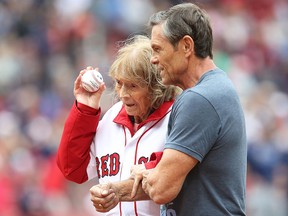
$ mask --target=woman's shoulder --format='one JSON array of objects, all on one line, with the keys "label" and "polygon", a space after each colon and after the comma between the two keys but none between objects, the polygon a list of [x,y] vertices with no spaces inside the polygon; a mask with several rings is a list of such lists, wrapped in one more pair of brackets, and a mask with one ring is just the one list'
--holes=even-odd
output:
[{"label": "woman's shoulder", "polygon": [[105,112],[104,116],[106,115],[113,116],[115,117],[121,110],[123,106],[123,103],[120,101],[119,101],[114,104]]}]

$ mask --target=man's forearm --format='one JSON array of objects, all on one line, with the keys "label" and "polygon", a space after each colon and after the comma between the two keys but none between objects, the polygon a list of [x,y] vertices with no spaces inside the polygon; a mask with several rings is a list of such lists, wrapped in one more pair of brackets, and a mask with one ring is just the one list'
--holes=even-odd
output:
[{"label": "man's forearm", "polygon": [[144,200],[148,200],[150,199],[148,195],[144,192],[142,188],[142,184],[140,184],[137,190],[136,196],[132,198],[131,199],[131,194],[134,182],[134,180],[132,179],[128,179],[126,180],[112,183],[115,190],[119,197],[120,201],[135,201]]}]

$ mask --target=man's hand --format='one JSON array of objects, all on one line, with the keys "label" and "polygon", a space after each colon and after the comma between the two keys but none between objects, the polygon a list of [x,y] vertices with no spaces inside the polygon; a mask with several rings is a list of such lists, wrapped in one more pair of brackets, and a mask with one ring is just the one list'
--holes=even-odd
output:
[{"label": "man's hand", "polygon": [[154,171],[154,169],[150,169],[148,170],[144,170],[142,173],[142,188],[145,193],[150,196],[150,192],[149,194],[151,186],[149,185],[147,179],[148,175]]},{"label": "man's hand", "polygon": [[94,186],[90,188],[91,202],[92,200],[93,205],[98,212],[107,212],[114,208],[119,202],[119,198],[117,197],[115,189],[111,183],[106,183],[108,184],[99,184]]},{"label": "man's hand", "polygon": [[137,192],[139,186],[142,181],[144,176],[143,175],[145,172],[146,177],[149,172],[150,171],[146,170],[145,165],[143,164],[139,165],[135,165],[131,167],[130,174],[130,178],[134,179],[134,182],[131,194],[131,198],[134,198]]}]

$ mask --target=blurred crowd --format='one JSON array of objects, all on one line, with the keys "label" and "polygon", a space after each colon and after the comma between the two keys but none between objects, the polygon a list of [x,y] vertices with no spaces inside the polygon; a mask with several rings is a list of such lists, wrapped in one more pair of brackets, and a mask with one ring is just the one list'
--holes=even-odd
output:
[{"label": "blurred crowd", "polygon": [[[22,0],[0,0],[0,216],[93,216],[93,208],[89,201],[89,187],[97,182],[80,185],[66,181],[55,164],[55,157],[65,120],[74,100],[73,91],[73,84],[80,70],[88,66],[99,67],[107,86],[105,100],[101,101],[104,112],[114,102],[111,93],[113,85],[107,74],[110,65],[117,51],[120,42],[133,34],[142,33],[149,16],[156,11],[165,9],[181,1],[169,0]],[[288,216],[288,190],[288,21],[288,2],[284,0],[197,0],[198,4],[206,9],[210,15],[214,33],[214,59],[218,66],[228,73],[238,90],[244,108],[247,126],[248,146],[247,191],[247,216]]]}]

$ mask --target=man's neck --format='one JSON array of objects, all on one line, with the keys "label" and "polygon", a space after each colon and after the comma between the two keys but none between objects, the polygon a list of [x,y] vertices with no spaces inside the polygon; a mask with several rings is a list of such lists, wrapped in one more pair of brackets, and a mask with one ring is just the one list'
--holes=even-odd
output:
[{"label": "man's neck", "polygon": [[200,59],[198,58],[191,62],[190,66],[187,71],[187,75],[183,80],[183,82],[181,86],[180,85],[178,86],[184,90],[192,87],[196,85],[202,76],[209,71],[216,69],[216,66],[211,58],[208,57],[204,59]]}]

